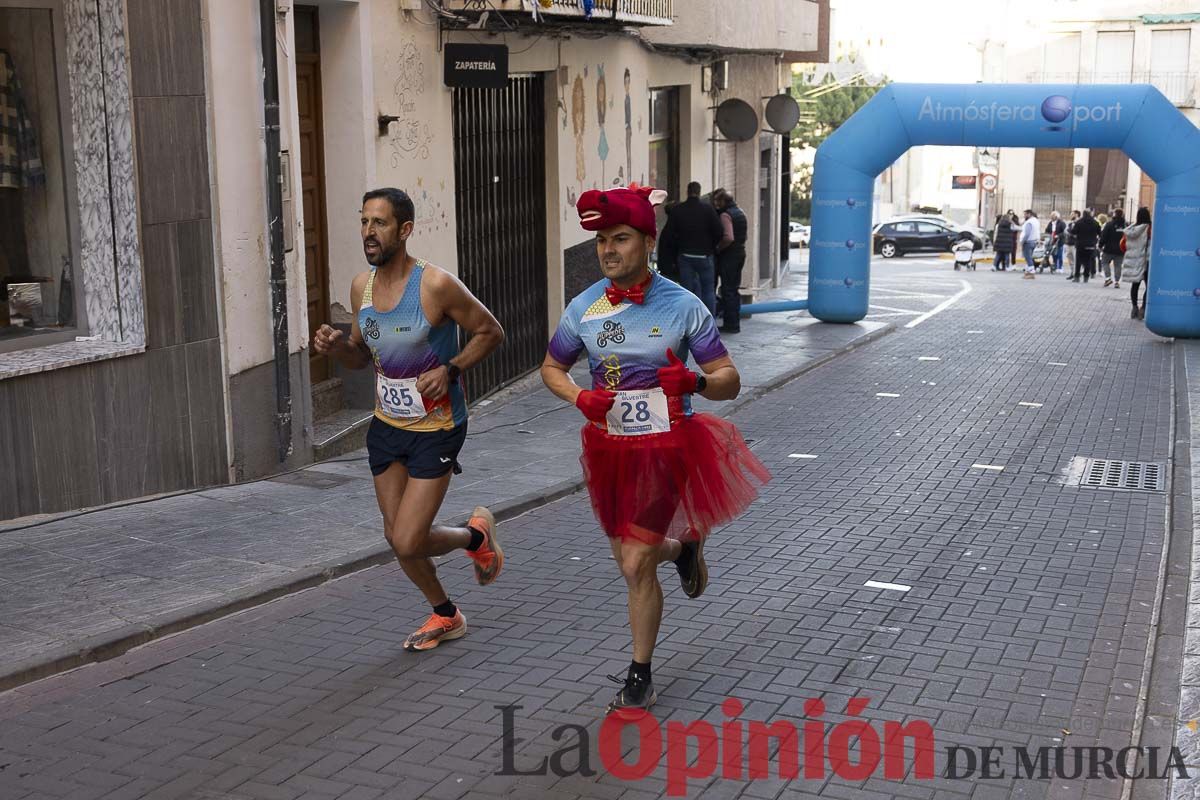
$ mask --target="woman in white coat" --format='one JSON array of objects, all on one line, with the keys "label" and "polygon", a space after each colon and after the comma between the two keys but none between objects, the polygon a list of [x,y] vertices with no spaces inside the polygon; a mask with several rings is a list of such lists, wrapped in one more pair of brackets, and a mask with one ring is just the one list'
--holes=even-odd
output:
[{"label": "woman in white coat", "polygon": [[[1121,241],[1122,249],[1125,253],[1122,272],[1122,278],[1130,282],[1131,288],[1130,293],[1132,308],[1130,313],[1131,319],[1144,319],[1146,296],[1148,292],[1148,270],[1150,251],[1151,217],[1148,207],[1140,207],[1137,212],[1134,224],[1124,229],[1124,235]],[[1143,282],[1147,282],[1147,290],[1143,295],[1139,306],[1139,289]]]}]

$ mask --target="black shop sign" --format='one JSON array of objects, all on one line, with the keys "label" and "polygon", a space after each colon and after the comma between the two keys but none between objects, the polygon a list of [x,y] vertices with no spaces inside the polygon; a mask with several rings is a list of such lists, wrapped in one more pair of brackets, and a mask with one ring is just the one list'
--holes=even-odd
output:
[{"label": "black shop sign", "polygon": [[508,81],[508,47],[503,45],[459,44],[446,44],[444,48],[444,82],[446,86],[460,88],[505,88]]}]

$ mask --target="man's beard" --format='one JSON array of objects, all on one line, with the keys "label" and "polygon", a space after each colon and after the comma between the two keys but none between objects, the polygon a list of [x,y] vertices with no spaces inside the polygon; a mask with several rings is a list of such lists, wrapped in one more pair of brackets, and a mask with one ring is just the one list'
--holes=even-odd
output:
[{"label": "man's beard", "polygon": [[388,248],[384,248],[381,244],[379,249],[373,256],[364,250],[367,262],[373,266],[378,266],[388,263],[397,252],[399,248],[395,246]]}]

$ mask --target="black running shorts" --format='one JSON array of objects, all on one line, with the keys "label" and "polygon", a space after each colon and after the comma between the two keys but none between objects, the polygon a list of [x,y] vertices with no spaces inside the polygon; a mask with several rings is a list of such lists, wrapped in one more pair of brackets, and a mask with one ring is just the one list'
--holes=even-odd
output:
[{"label": "black running shorts", "polygon": [[413,431],[397,428],[384,422],[376,417],[372,420],[367,433],[368,460],[373,475],[377,476],[386,471],[393,462],[398,462],[406,466],[410,477],[421,479],[430,479],[442,477],[452,470],[457,475],[463,471],[456,459],[466,439],[467,427],[466,422],[452,429],[441,431]]}]

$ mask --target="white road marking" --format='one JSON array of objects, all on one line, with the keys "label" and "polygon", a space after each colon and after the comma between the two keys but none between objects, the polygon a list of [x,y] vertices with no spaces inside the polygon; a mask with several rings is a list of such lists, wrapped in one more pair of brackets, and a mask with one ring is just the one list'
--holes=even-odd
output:
[{"label": "white road marking", "polygon": [[1027,402],[1019,402],[1018,405],[1021,406],[1033,408],[1039,408],[1044,406],[1040,403]]},{"label": "white road marking", "polygon": [[911,586],[892,583],[869,580],[863,584],[865,587],[870,588],[907,592],[911,590]]},{"label": "white road marking", "polygon": [[1047,362],[1048,367],[1049,366],[1055,366],[1064,367],[1069,365],[1067,363],[1057,362]]},{"label": "white road marking", "polygon": [[947,296],[943,294],[925,293],[894,289],[887,287],[873,286],[871,292],[881,292],[898,295],[904,299],[926,299],[931,298],[940,299]]},{"label": "white road marking", "polygon": [[922,356],[917,359],[919,361],[936,362],[941,360],[941,357]]},{"label": "white road marking", "polygon": [[923,312],[916,310],[912,310],[874,304],[869,304],[869,308],[876,309],[881,309],[885,311],[896,312],[899,314],[906,314],[917,315]]},{"label": "white road marking", "polygon": [[791,453],[788,457],[792,459],[815,459],[819,457],[813,454],[797,453]]},{"label": "white road marking", "polygon": [[985,331],[979,330],[969,330],[968,329],[967,334],[983,334],[984,332]]},{"label": "white road marking", "polygon": [[886,393],[882,392],[880,393],[876,393],[876,397],[887,398],[897,398],[901,395],[894,393]]},{"label": "white road marking", "polygon": [[967,281],[960,281],[962,286],[962,290],[939,305],[930,311],[906,324],[905,328],[911,328],[916,326],[949,308],[973,290]]},{"label": "white road marking", "polygon": [[1003,471],[1005,467],[1000,465],[989,465],[976,463],[972,465],[972,468],[977,469],[993,471]]}]

